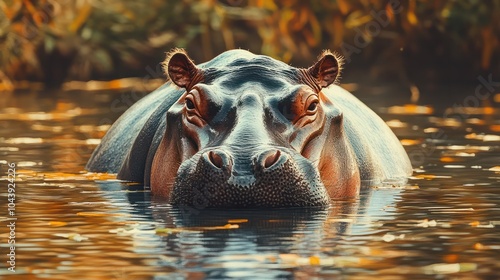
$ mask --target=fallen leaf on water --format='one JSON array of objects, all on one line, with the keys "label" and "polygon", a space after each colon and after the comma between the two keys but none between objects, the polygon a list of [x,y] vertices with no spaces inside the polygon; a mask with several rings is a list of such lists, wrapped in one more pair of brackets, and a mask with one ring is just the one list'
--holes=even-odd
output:
[{"label": "fallen leaf on water", "polygon": [[248,222],[248,219],[230,219],[229,221],[228,219],[228,224],[239,223],[244,223]]},{"label": "fallen leaf on water", "polygon": [[474,249],[477,250],[499,250],[500,248],[500,246],[496,245],[485,245],[481,243],[475,243],[473,246]]},{"label": "fallen leaf on water", "polygon": [[353,223],[355,220],[351,218],[340,218],[338,219],[329,219],[330,222],[338,222]]},{"label": "fallen leaf on water", "polygon": [[[325,266],[348,267],[358,266],[372,262],[367,259],[357,257],[345,256],[332,257],[324,256],[317,256],[303,257],[299,255],[295,254],[280,254],[276,262],[284,266],[294,266],[292,267],[301,266],[307,266],[311,265],[320,266]],[[272,260],[269,256],[266,260]]]},{"label": "fallen leaf on water", "polygon": [[442,167],[447,168],[453,168],[451,169],[456,168],[464,168],[467,166],[463,165],[445,165]]},{"label": "fallen leaf on water", "polygon": [[418,139],[419,140],[415,139],[401,139],[400,141],[403,146],[410,146],[417,145],[422,143],[422,140]]},{"label": "fallen leaf on water", "polygon": [[403,128],[408,126],[408,124],[400,121],[401,120],[394,119],[392,120],[386,121],[386,123],[389,127],[394,128]]},{"label": "fallen leaf on water", "polygon": [[114,213],[96,212],[78,212],[77,214],[78,216],[93,217],[104,217],[121,216],[130,216],[130,214]]},{"label": "fallen leaf on water", "polygon": [[386,233],[382,238],[383,241],[387,242],[391,242],[397,239],[404,239],[405,235],[406,234],[401,234],[397,236],[389,233]]},{"label": "fallen leaf on water", "polygon": [[308,259],[310,259],[310,264],[313,265],[320,265],[320,258],[316,256],[312,256]]},{"label": "fallen leaf on water", "polygon": [[485,246],[483,244],[479,243],[475,243],[473,247],[474,247],[475,250],[484,250],[485,248]]},{"label": "fallen leaf on water", "polygon": [[105,173],[99,173],[89,172],[82,175],[89,180],[109,180],[116,179],[117,174]]},{"label": "fallen leaf on water", "polygon": [[453,158],[448,156],[444,156],[439,159],[441,160],[439,161],[448,163],[450,162],[454,162],[457,160]]},{"label": "fallen leaf on water", "polygon": [[470,118],[472,119],[468,119],[467,118],[466,123],[478,125],[482,125],[486,122],[484,120],[476,118]]},{"label": "fallen leaf on water", "polygon": [[498,124],[494,125],[490,125],[489,128],[491,131],[496,132],[500,132],[500,125]]},{"label": "fallen leaf on water", "polygon": [[131,236],[135,234],[139,234],[150,233],[154,234],[156,232],[153,230],[141,230],[137,228],[132,226],[127,226],[129,227],[122,227],[110,230],[107,232],[116,234],[119,236]]},{"label": "fallen leaf on water", "polygon": [[475,221],[468,224],[471,226],[481,228],[492,228],[496,227],[494,225],[490,223],[486,224],[482,224],[478,221]]},{"label": "fallen leaf on water", "polygon": [[67,234],[53,234],[56,236],[66,238],[70,240],[73,240],[79,242],[84,241],[89,239],[90,238],[81,235],[77,233],[71,233]]},{"label": "fallen leaf on water", "polygon": [[3,141],[4,143],[11,144],[34,144],[43,143],[43,139],[41,138],[20,137],[19,137],[17,138],[10,138]]},{"label": "fallen leaf on water", "polygon": [[443,260],[447,262],[448,263],[453,263],[457,261],[459,257],[457,254],[448,254],[443,257]]},{"label": "fallen leaf on water", "polygon": [[415,226],[427,228],[428,227],[435,227],[437,224],[438,223],[434,220],[430,220],[430,221],[427,219],[424,220],[420,223]]},{"label": "fallen leaf on water", "polygon": [[425,115],[434,113],[433,112],[433,108],[429,106],[423,106],[412,104],[405,104],[407,105],[399,106],[393,106],[388,108],[386,112],[393,114],[423,114]]},{"label": "fallen leaf on water", "polygon": [[61,227],[67,225],[67,223],[66,222],[56,221],[50,221],[49,224],[50,226],[57,227]]},{"label": "fallen leaf on water", "polygon": [[439,129],[434,127],[428,127],[430,128],[426,128],[422,131],[424,131],[424,133],[434,133],[439,131]]},{"label": "fallen leaf on water", "polygon": [[418,174],[414,176],[413,177],[413,178],[420,179],[432,180],[433,179],[442,179],[451,178],[451,176],[442,175],[424,174]]},{"label": "fallen leaf on water", "polygon": [[[112,180],[116,179],[116,174],[102,173],[95,173],[91,172],[83,173],[71,173],[55,172],[39,173],[32,171],[26,171],[25,174],[38,177],[40,176],[46,181],[51,181],[53,180],[58,181],[65,180],[63,181],[73,180],[77,181],[78,180],[92,180],[90,181],[99,180],[103,181],[108,180]],[[20,173],[22,172],[17,172]]]},{"label": "fallen leaf on water", "polygon": [[429,117],[429,121],[434,124],[439,126],[452,127],[457,127],[461,126],[462,123],[456,119],[454,118],[443,118],[433,117]]},{"label": "fallen leaf on water", "polygon": [[500,135],[486,134],[481,134],[472,133],[465,135],[466,140],[467,139],[478,140],[486,142],[489,142],[500,141]]},{"label": "fallen leaf on water", "polygon": [[474,157],[477,155],[474,153],[470,153],[458,151],[448,150],[446,150],[442,152],[442,157],[440,160],[443,162],[450,162],[461,161],[463,157]]},{"label": "fallen leaf on water", "polygon": [[500,166],[495,166],[488,169],[490,171],[496,172],[500,172]]},{"label": "fallen leaf on water", "polygon": [[455,156],[460,157],[475,157],[475,153],[473,153],[459,152],[455,154]]},{"label": "fallen leaf on water", "polygon": [[32,130],[43,131],[53,132],[58,133],[63,131],[63,126],[52,126],[37,124],[33,124],[31,127]]},{"label": "fallen leaf on water", "polygon": [[438,264],[434,264],[426,266],[422,268],[425,274],[447,274],[460,272],[464,272],[473,271],[477,269],[477,264],[473,263],[454,263],[450,264],[442,263],[436,263]]}]

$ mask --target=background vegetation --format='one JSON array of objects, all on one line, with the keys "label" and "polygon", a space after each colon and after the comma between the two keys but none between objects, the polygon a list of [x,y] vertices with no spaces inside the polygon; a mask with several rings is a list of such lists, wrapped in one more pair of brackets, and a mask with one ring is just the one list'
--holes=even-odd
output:
[{"label": "background vegetation", "polygon": [[346,56],[350,69],[369,69],[372,77],[379,79],[397,77],[414,81],[453,81],[474,80],[480,72],[500,74],[500,0],[485,1],[473,0],[464,1],[424,0],[315,0],[311,1],[291,0],[138,0],[2,0],[0,4],[0,79],[4,83],[22,80],[39,81],[48,87],[58,87],[66,80],[110,79],[129,76],[162,76],[157,65],[163,58],[164,52],[174,47],[186,48],[196,62],[203,62],[228,49],[241,48],[269,55],[297,66],[307,66],[322,49],[333,49]]}]

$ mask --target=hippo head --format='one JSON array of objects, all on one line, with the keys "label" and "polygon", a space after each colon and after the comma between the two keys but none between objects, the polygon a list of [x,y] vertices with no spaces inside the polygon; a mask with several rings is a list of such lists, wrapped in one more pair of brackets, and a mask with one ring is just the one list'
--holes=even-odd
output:
[{"label": "hippo head", "polygon": [[330,198],[356,196],[359,191],[359,174],[354,156],[345,139],[343,129],[343,115],[328,96],[322,93],[322,89],[337,81],[341,65],[339,58],[326,50],[312,66],[306,69],[295,68],[266,56],[258,56],[242,50],[228,51],[206,63],[196,66],[183,50],[173,50],[164,63],[165,71],[175,85],[186,90],[166,114],[166,131],[154,158],[151,173],[151,189],[154,194],[168,197],[172,204],[217,208],[270,207],[321,206],[329,204]]}]

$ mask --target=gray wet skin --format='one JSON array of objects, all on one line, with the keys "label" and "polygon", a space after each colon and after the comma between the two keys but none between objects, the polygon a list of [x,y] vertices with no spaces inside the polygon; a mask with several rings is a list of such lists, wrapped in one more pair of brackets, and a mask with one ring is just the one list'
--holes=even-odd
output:
[{"label": "gray wet skin", "polygon": [[138,102],[116,121],[95,151],[87,165],[89,171],[118,173],[118,179],[142,182],[149,187],[154,195],[167,197],[172,204],[216,208],[252,208],[326,206],[331,199],[353,198],[359,194],[361,180],[379,181],[389,179],[405,179],[412,171],[408,156],[394,134],[377,115],[353,96],[335,84],[341,66],[337,56],[325,51],[312,66],[306,69],[295,68],[266,56],[257,55],[241,50],[226,51],[207,63],[196,66],[183,50],[173,50],[163,65],[170,81]]}]

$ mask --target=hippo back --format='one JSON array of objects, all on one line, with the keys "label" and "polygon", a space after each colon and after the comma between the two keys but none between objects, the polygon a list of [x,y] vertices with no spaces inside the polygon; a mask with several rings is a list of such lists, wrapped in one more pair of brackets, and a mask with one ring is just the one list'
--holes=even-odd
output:
[{"label": "hippo back", "polygon": [[349,92],[336,85],[333,85],[323,90],[342,112],[344,117],[344,130],[348,139],[355,153],[362,180],[372,180],[376,182],[384,180],[404,180],[413,173],[410,161],[403,147],[398,139],[387,125],[379,116],[363,103]]},{"label": "hippo back", "polygon": [[143,181],[143,175],[140,170],[144,171],[146,160],[150,151],[154,153],[160,140],[163,135],[162,133],[165,124],[163,119],[168,108],[180,97],[183,92],[174,85],[168,82],[152,92],[129,108],[113,125],[102,140],[100,145],[96,148],[86,166],[87,171],[100,172],[118,173],[124,165],[129,163],[132,157],[137,160],[133,166],[127,166],[129,174],[125,180],[138,181]]}]

